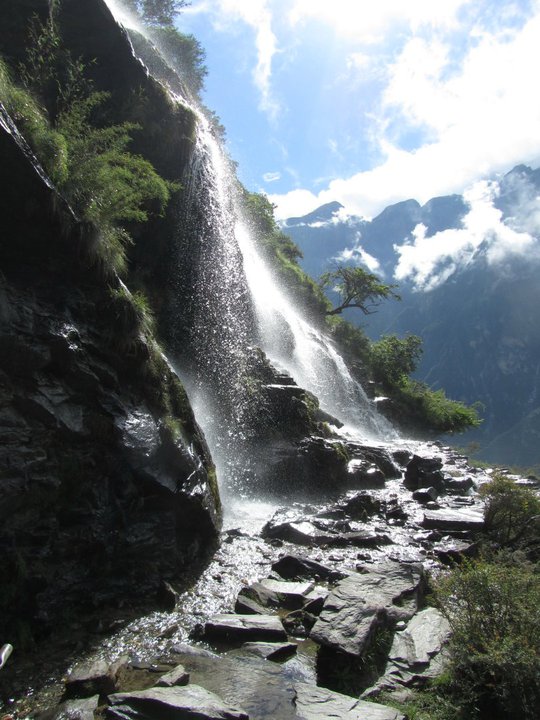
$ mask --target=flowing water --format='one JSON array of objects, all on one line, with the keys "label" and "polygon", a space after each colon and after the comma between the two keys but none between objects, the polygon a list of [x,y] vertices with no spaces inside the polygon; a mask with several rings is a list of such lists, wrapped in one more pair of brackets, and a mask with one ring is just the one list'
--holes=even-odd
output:
[{"label": "flowing water", "polygon": [[[189,107],[198,117],[197,137],[192,159],[183,176],[182,206],[178,216],[177,261],[170,278],[174,296],[169,313],[176,368],[185,384],[198,421],[203,429],[216,465],[222,491],[231,496],[249,480],[261,410],[252,391],[253,345],[259,346],[274,365],[291,376],[299,386],[314,393],[324,410],[345,424],[344,431],[362,441],[390,440],[397,437],[393,428],[377,411],[358,382],[353,379],[343,359],[329,338],[310,323],[279,284],[274,273],[261,256],[246,225],[242,223],[235,192],[237,181],[206,117],[196,107]],[[126,16],[119,15],[120,2],[109,0],[110,7],[125,24]],[[190,104],[183,96],[177,101]]]}]

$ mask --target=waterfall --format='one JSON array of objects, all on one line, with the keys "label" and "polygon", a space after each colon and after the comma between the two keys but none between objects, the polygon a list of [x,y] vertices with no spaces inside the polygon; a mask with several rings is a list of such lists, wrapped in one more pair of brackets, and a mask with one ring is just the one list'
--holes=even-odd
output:
[{"label": "waterfall", "polygon": [[324,410],[346,424],[346,429],[358,437],[368,439],[395,437],[395,432],[391,426],[375,409],[361,386],[351,375],[345,362],[328,337],[311,325],[294,306],[272,271],[265,263],[255,246],[245,225],[237,222],[236,237],[243,256],[245,273],[256,313],[261,347],[273,364],[286,370],[300,386],[315,394]]},{"label": "waterfall", "polygon": [[[257,360],[252,347],[259,346],[275,366],[291,375],[298,385],[316,395],[323,410],[346,424],[344,430],[361,440],[388,439],[395,436],[395,430],[377,412],[358,382],[353,379],[343,359],[329,338],[309,323],[280,286],[272,270],[258,251],[237,207],[235,190],[237,181],[204,113],[193,107],[184,96],[176,100],[189,107],[198,118],[194,152],[182,180],[184,190],[178,211],[174,261],[171,265],[167,330],[175,367],[185,385],[197,419],[204,432],[217,468],[222,494],[236,493],[251,482],[261,422],[262,407],[253,386],[253,370]],[[119,20],[143,33],[144,28],[122,14],[122,7],[113,0],[106,0]]]}]

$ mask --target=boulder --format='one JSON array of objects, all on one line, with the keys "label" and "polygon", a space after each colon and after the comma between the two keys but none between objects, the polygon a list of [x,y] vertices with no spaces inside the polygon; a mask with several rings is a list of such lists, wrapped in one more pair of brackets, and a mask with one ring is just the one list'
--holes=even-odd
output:
[{"label": "boulder", "polygon": [[307,520],[299,519],[295,521],[273,524],[272,521],[266,524],[261,533],[263,538],[275,538],[299,545],[312,546],[326,545],[332,542],[335,537],[332,533],[319,529],[314,523]]},{"label": "boulder", "polygon": [[426,504],[430,502],[436,501],[439,494],[437,490],[433,487],[429,487],[427,488],[415,490],[412,494],[412,498],[416,501],[421,504]]},{"label": "boulder", "polygon": [[296,717],[300,720],[327,720],[331,718],[337,720],[405,720],[405,716],[395,709],[382,705],[361,700],[319,687],[315,687],[305,683],[299,683],[295,684],[296,695],[295,699]]},{"label": "boulder", "polygon": [[204,639],[211,641],[218,641],[232,643],[251,641],[287,641],[287,636],[281,622],[277,616],[271,615],[249,615],[222,614],[212,617],[204,626]]},{"label": "boulder", "polygon": [[241,707],[254,720],[293,720],[296,716],[294,701],[295,696],[294,681],[306,679],[304,674],[298,669],[298,664],[294,663],[284,671],[283,667],[275,663],[260,659],[252,655],[243,655],[243,650],[239,649],[227,655],[213,658],[200,655],[180,655],[181,662],[190,674],[192,682],[216,694],[230,704]]},{"label": "boulder", "polygon": [[307,595],[314,589],[314,582],[296,582],[275,580],[269,578],[253,584],[241,590],[239,596],[253,600],[264,607],[280,607],[291,610],[300,608],[307,603]]},{"label": "boulder", "polygon": [[480,532],[484,526],[484,520],[483,513],[477,510],[461,509],[457,510],[448,508],[444,508],[439,510],[425,510],[421,526],[427,529],[434,529],[447,532],[458,531],[466,531],[472,533]]},{"label": "boulder", "polygon": [[443,493],[445,485],[443,475],[441,471],[442,465],[442,460],[438,457],[427,458],[414,455],[407,465],[405,470],[404,483],[405,487],[410,490],[416,490],[422,488],[433,487]]},{"label": "boulder", "polygon": [[136,692],[114,694],[109,696],[110,707],[106,711],[107,717],[123,720],[160,720],[165,717],[176,720],[249,720],[249,716],[242,710],[227,704],[216,695],[196,685],[189,685],[182,687],[162,688],[158,687]]},{"label": "boulder", "polygon": [[295,555],[287,554],[281,558],[272,565],[272,570],[279,574],[283,578],[288,580],[304,578],[312,578],[316,580],[323,580],[331,582],[341,579],[346,576],[346,573],[325,566],[308,558],[300,557]]},{"label": "boulder", "polygon": [[99,696],[95,695],[91,697],[83,699],[69,700],[58,706],[50,720],[94,720],[94,713],[97,709],[99,702]]},{"label": "boulder", "polygon": [[297,644],[289,642],[285,643],[266,643],[262,642],[258,643],[252,642],[242,644],[240,652],[246,652],[262,659],[279,662],[288,658],[297,653]]},{"label": "boulder", "polygon": [[99,660],[91,662],[86,662],[76,665],[68,675],[65,684],[65,698],[85,698],[95,695],[104,695],[112,692],[116,689],[114,673],[108,662],[104,660]]},{"label": "boulder", "polygon": [[426,608],[412,618],[405,629],[395,633],[386,668],[383,676],[378,680],[376,685],[364,692],[363,697],[374,697],[382,691],[391,691],[403,686],[416,688],[423,687],[431,680],[440,675],[448,658],[445,649],[451,634],[450,625],[444,616],[436,608]]},{"label": "boulder", "polygon": [[365,492],[358,492],[338,506],[343,512],[345,516],[355,520],[365,521],[372,516],[381,512],[382,504],[380,500]]},{"label": "boulder", "polygon": [[395,563],[389,563],[375,567],[364,574],[351,575],[340,581],[329,595],[321,613],[310,634],[311,639],[327,648],[356,657],[362,657],[369,648],[372,640],[378,630],[382,628],[395,626],[398,621],[410,619],[417,610],[424,591],[424,574],[421,566]]},{"label": "boulder", "polygon": [[161,676],[157,682],[155,687],[170,687],[187,685],[189,682],[190,676],[185,670],[184,666],[180,664],[170,671]]},{"label": "boulder", "polygon": [[354,488],[375,489],[385,487],[386,477],[382,470],[376,465],[364,459],[353,458],[347,465],[347,486]]}]

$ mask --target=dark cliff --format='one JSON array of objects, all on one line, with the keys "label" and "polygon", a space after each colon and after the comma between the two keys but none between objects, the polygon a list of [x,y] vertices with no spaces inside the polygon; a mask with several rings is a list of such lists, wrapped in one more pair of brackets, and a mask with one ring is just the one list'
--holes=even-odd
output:
[{"label": "dark cliff", "polygon": [[[75,608],[92,609],[128,598],[136,603],[154,595],[165,579],[172,579],[208,555],[219,529],[220,509],[212,462],[182,386],[157,343],[153,332],[137,312],[129,289],[144,288],[157,310],[167,291],[165,282],[178,194],[166,215],[132,231],[134,243],[129,249],[129,268],[125,283],[95,263],[96,247],[101,241],[97,228],[78,219],[47,177],[3,108],[0,123],[0,415],[0,571],[2,578],[1,637],[28,639],[49,633],[53,622]],[[173,103],[131,52],[131,45],[101,0],[66,0],[60,4],[59,20],[64,40],[74,55],[88,62],[96,89],[114,93],[114,108],[126,119],[140,124],[134,147],[167,179],[178,180],[191,153],[194,116],[189,110]],[[6,58],[17,61],[30,15],[48,13],[47,2],[2,2],[9,25],[1,34],[0,50]]]}]

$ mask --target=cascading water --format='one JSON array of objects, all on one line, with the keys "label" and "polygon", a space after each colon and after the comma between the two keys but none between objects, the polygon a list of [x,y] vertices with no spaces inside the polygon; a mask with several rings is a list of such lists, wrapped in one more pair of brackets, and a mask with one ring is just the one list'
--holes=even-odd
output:
[{"label": "cascading water", "polygon": [[[298,385],[315,394],[324,410],[345,423],[345,429],[360,439],[388,439],[396,435],[391,425],[379,415],[361,387],[351,376],[344,361],[328,338],[305,319],[278,283],[258,251],[245,225],[240,222],[234,194],[235,178],[204,114],[190,106],[198,119],[192,159],[184,174],[182,201],[178,216],[176,247],[176,267],[171,270],[172,299],[168,314],[171,327],[170,335],[179,373],[185,384],[197,418],[203,429],[218,471],[222,493],[239,491],[249,476],[261,426],[260,400],[253,390],[253,345],[260,346],[271,362],[291,375]],[[118,9],[113,0],[108,0],[113,10]],[[145,29],[136,26],[138,33]]]},{"label": "cascading water", "polygon": [[238,223],[236,227],[236,236],[243,255],[245,273],[255,308],[262,348],[273,363],[286,369],[299,385],[316,395],[323,409],[345,423],[346,427],[357,436],[372,439],[395,437],[395,432],[389,423],[377,413],[360,384],[352,378],[346,364],[330,340],[302,317],[279,284],[271,270],[265,263],[258,252],[245,225]]}]

